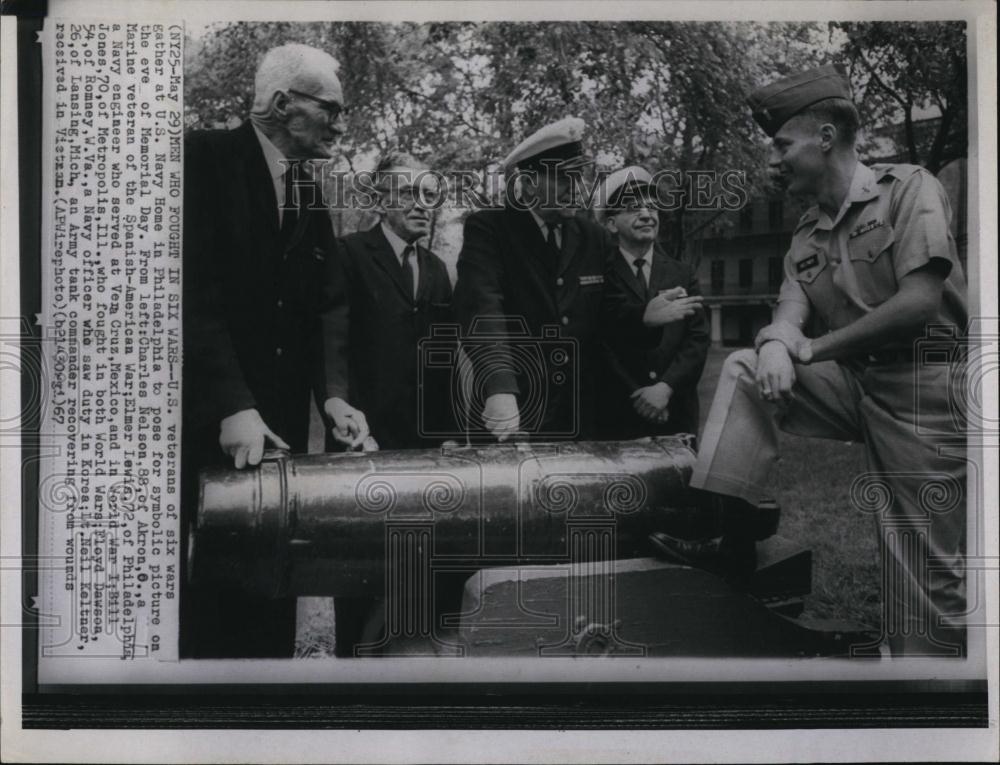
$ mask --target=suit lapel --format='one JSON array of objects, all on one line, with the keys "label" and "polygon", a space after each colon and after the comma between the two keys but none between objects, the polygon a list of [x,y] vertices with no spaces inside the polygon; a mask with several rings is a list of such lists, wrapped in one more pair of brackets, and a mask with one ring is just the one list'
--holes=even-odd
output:
[{"label": "suit lapel", "polygon": [[377,267],[384,271],[394,283],[400,294],[410,302],[414,301],[413,297],[407,289],[403,281],[401,267],[391,245],[381,230],[381,225],[377,224],[374,228],[369,230],[366,235],[368,247],[372,250],[373,259]]},{"label": "suit lapel", "polygon": [[537,224],[530,212],[508,208],[507,213],[514,257],[525,262],[524,266],[532,272],[533,281],[539,286],[538,293],[542,295],[548,310],[553,313],[558,310],[550,285],[552,280],[553,260],[556,256],[550,249]]},{"label": "suit lapel", "polygon": [[580,241],[580,236],[575,219],[567,219],[562,225],[562,235],[561,250],[559,256],[557,271],[557,276],[562,276],[569,267],[573,259]]},{"label": "suit lapel", "polygon": [[267,230],[272,237],[277,237],[279,230],[277,203],[273,180],[262,149],[250,122],[246,122],[237,129],[239,137],[240,152],[243,156],[248,178],[247,191],[252,209],[253,219],[264,222]]},{"label": "suit lapel", "polygon": [[650,291],[654,294],[656,290],[677,286],[685,286],[678,284],[676,263],[668,257],[657,242],[654,247],[650,278]]}]

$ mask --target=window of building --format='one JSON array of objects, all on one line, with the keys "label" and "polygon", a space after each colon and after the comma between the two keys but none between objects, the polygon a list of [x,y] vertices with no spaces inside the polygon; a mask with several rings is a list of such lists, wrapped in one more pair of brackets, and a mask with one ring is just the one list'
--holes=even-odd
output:
[{"label": "window of building", "polygon": [[725,260],[718,259],[711,262],[711,286],[713,293],[721,293],[724,287],[725,275]]},{"label": "window of building", "polygon": [[783,219],[784,215],[783,206],[783,200],[770,200],[768,209],[769,219],[769,226],[771,230],[780,230],[783,226]]},{"label": "window of building", "polygon": [[783,279],[783,259],[779,257],[770,257],[768,263],[768,286],[771,291],[775,292],[779,290]]},{"label": "window of building", "polygon": [[740,230],[744,233],[751,232],[753,228],[753,203],[749,203],[740,210]]},{"label": "window of building", "polygon": [[739,286],[742,288],[750,288],[753,284],[753,259],[740,259],[739,264]]}]

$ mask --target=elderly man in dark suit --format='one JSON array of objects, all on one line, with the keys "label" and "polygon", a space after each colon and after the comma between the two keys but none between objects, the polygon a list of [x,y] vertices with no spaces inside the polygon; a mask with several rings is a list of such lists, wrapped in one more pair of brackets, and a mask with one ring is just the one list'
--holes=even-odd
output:
[{"label": "elderly man in dark suit", "polygon": [[[608,237],[604,230],[579,211],[578,172],[589,163],[582,150],[583,120],[570,117],[544,127],[523,141],[502,163],[508,179],[506,207],[476,211],[466,219],[455,294],[455,311],[464,333],[463,346],[472,366],[471,401],[482,410],[471,413],[481,427],[501,442],[519,432],[543,439],[565,439],[593,437],[599,355],[598,325]],[[521,193],[512,195],[510,179],[517,175]]]},{"label": "elderly man in dark suit", "polygon": [[451,311],[452,288],[444,261],[420,243],[429,234],[433,212],[429,207],[440,191],[437,180],[424,164],[404,153],[392,152],[381,159],[373,175],[381,222],[370,229],[343,238],[350,276],[351,324],[350,350],[352,389],[356,394],[356,403],[366,412],[372,434],[381,449],[425,448],[441,444],[442,438],[431,438],[431,434],[451,433],[455,425],[449,425],[451,402],[444,387],[431,385],[421,390],[420,341],[431,336],[432,325],[454,322]]},{"label": "elderly man in dark suit", "polygon": [[704,367],[710,340],[708,324],[701,302],[697,278],[690,267],[666,255],[658,241],[659,221],[651,175],[644,169],[633,165],[610,174],[598,188],[598,215],[615,239],[605,276],[602,329],[607,363],[602,376],[605,392],[599,414],[601,436],[608,439],[625,439],[681,433],[696,433],[699,422],[697,384]]},{"label": "elderly man in dark suit", "polygon": [[[295,43],[270,50],[261,61],[255,80],[255,100],[250,120],[232,131],[195,131],[187,137],[185,153],[184,332],[184,504],[188,522],[197,500],[197,473],[206,466],[229,463],[239,468],[260,463],[266,444],[301,452],[307,449],[311,395],[340,440],[354,447],[368,437],[365,416],[347,403],[348,310],[342,268],[328,214],[302,161],[329,157],[344,127],[341,115],[343,97],[335,60],[323,51]],[[248,602],[234,593],[186,592],[186,618],[182,620],[182,648],[203,656],[291,656],[294,639],[294,601]]]}]

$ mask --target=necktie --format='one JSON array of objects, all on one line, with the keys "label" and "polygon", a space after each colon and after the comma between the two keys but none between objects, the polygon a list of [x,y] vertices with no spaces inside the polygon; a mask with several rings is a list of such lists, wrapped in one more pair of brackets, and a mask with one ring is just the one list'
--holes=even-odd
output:
[{"label": "necktie", "polygon": [[412,263],[410,259],[415,253],[415,249],[412,244],[408,244],[404,249],[402,255],[402,274],[404,286],[412,297],[416,299],[416,286],[413,267]]},{"label": "necktie", "polygon": [[646,263],[645,258],[636,258],[634,261],[634,265],[636,269],[636,276],[642,288],[644,295],[648,295],[648,285],[644,271],[644,267]]},{"label": "necktie", "polygon": [[557,237],[557,233],[558,227],[554,225],[547,225],[547,236],[546,241],[551,250],[558,255],[561,252]]}]

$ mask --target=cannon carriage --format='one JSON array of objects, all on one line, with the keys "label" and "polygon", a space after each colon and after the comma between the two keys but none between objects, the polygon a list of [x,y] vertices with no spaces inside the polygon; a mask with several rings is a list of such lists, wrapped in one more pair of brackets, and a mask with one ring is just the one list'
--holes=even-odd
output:
[{"label": "cannon carriage", "polygon": [[[357,655],[569,656],[587,654],[642,656],[803,656],[844,654],[872,637],[853,625],[812,624],[801,619],[802,599],[811,589],[811,553],[774,533],[775,511],[762,512],[757,572],[746,582],[731,583],[711,573],[659,560],[648,537],[657,530],[696,538],[715,534],[718,518],[686,503],[686,489],[695,456],[686,436],[612,442],[523,443],[416,450],[294,456],[274,452],[252,470],[207,469],[200,477],[197,517],[189,536],[188,571],[191,586],[233,587],[255,596],[371,597],[385,603],[385,629],[375,642],[359,647]],[[442,589],[463,582],[461,602],[445,609]]]}]

